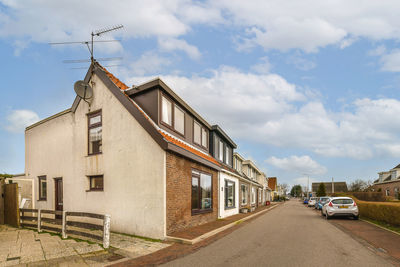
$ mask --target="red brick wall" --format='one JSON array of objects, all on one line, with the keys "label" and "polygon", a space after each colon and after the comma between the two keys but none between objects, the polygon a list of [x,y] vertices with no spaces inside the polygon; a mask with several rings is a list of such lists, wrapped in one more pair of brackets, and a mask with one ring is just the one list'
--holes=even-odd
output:
[{"label": "red brick wall", "polygon": [[392,182],[380,184],[377,184],[373,186],[376,192],[379,188],[381,188],[383,195],[386,196],[386,189],[389,188],[389,196],[393,197],[397,197],[395,194],[395,188],[398,188],[400,191],[400,181],[394,181]]},{"label": "red brick wall", "polygon": [[[217,220],[218,212],[218,172],[210,168],[185,158],[169,152],[166,152],[166,212],[167,234],[182,230],[186,228]],[[194,169],[212,174],[212,200],[213,212],[208,213],[192,215],[191,210],[191,175],[192,169]]]}]

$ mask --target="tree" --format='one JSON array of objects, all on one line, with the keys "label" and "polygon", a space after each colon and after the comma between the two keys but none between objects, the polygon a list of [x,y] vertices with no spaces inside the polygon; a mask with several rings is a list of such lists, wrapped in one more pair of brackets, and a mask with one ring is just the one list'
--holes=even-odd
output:
[{"label": "tree", "polygon": [[290,193],[291,196],[294,197],[298,197],[302,196],[302,189],[301,185],[294,185],[291,190]]},{"label": "tree", "polygon": [[286,194],[288,190],[288,186],[289,188],[288,184],[284,183],[280,185],[281,189],[282,190],[284,195],[286,195]]},{"label": "tree", "polygon": [[321,182],[319,185],[319,186],[316,193],[317,197],[321,197],[326,196],[326,189],[325,184]]},{"label": "tree", "polygon": [[13,176],[13,175],[5,173],[0,173],[0,177],[7,178],[12,178]]},{"label": "tree", "polygon": [[371,182],[366,182],[360,179],[356,179],[355,181],[351,183],[349,187],[349,191],[354,192],[360,192],[365,190],[369,187],[369,183]]}]

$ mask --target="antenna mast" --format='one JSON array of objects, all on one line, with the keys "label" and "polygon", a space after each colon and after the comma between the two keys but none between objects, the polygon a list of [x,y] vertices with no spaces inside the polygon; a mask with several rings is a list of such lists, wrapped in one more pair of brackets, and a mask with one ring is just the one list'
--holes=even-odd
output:
[{"label": "antenna mast", "polygon": [[120,29],[124,27],[121,23],[120,25],[112,26],[114,27],[105,28],[95,31],[91,33],[91,48],[90,48],[88,43],[86,43],[88,48],[91,55],[91,63],[94,63],[94,38],[95,36],[99,36],[108,32],[114,31]]}]

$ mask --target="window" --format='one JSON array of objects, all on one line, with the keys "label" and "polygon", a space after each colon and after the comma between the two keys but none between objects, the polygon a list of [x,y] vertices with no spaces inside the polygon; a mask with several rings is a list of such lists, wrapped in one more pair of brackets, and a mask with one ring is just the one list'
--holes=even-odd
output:
[{"label": "window", "polygon": [[203,147],[207,147],[207,140],[208,140],[207,136],[207,132],[203,127],[201,130],[202,139],[201,143]]},{"label": "window", "polygon": [[399,198],[399,188],[397,187],[395,188],[394,189],[395,197],[398,198]]},{"label": "window", "polygon": [[223,142],[221,141],[219,141],[219,160],[222,161],[223,161]]},{"label": "window", "polygon": [[254,187],[252,187],[251,202],[251,204],[255,204],[256,202],[256,188]]},{"label": "window", "polygon": [[184,135],[185,131],[184,127],[185,123],[185,114],[179,107],[175,105],[174,112],[174,126],[175,130]]},{"label": "window", "polygon": [[225,207],[227,208],[231,208],[235,207],[235,183],[231,181],[225,180]]},{"label": "window", "polygon": [[95,176],[89,176],[90,184],[90,191],[103,191],[103,175],[99,175]]},{"label": "window", "polygon": [[212,176],[198,171],[193,170],[192,173],[192,213],[200,213],[206,211],[212,211]]},{"label": "window", "polygon": [[241,203],[242,205],[246,205],[248,202],[248,189],[247,185],[242,184],[241,187],[242,198]]},{"label": "window", "polygon": [[226,152],[225,155],[226,153],[225,158],[225,162],[228,166],[230,163],[230,150],[227,146],[225,152]]},{"label": "window", "polygon": [[196,122],[194,122],[194,142],[199,145],[201,144],[201,126]]},{"label": "window", "polygon": [[89,155],[94,154],[98,154],[102,152],[102,118],[101,111],[99,111],[88,115],[88,140],[89,138],[88,153]]},{"label": "window", "polygon": [[258,189],[258,203],[261,203],[262,201],[262,193],[261,189]]},{"label": "window", "polygon": [[386,190],[386,196],[390,196],[390,191],[388,187]]},{"label": "window", "polygon": [[391,180],[395,180],[397,177],[397,172],[395,169],[393,172],[392,170],[391,176]]},{"label": "window", "polygon": [[47,185],[46,176],[40,176],[38,177],[39,187],[39,200],[47,200]]},{"label": "window", "polygon": [[162,97],[162,121],[167,124],[167,125],[172,126],[172,103],[168,99],[163,96]]}]

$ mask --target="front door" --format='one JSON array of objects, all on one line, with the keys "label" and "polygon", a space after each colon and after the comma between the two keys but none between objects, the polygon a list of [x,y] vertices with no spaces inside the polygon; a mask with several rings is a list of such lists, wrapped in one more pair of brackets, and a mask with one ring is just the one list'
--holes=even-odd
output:
[{"label": "front door", "polygon": [[[55,210],[59,211],[63,211],[63,187],[62,178],[56,178],[54,179],[55,183]],[[57,218],[61,218],[61,216],[56,216]]]}]

